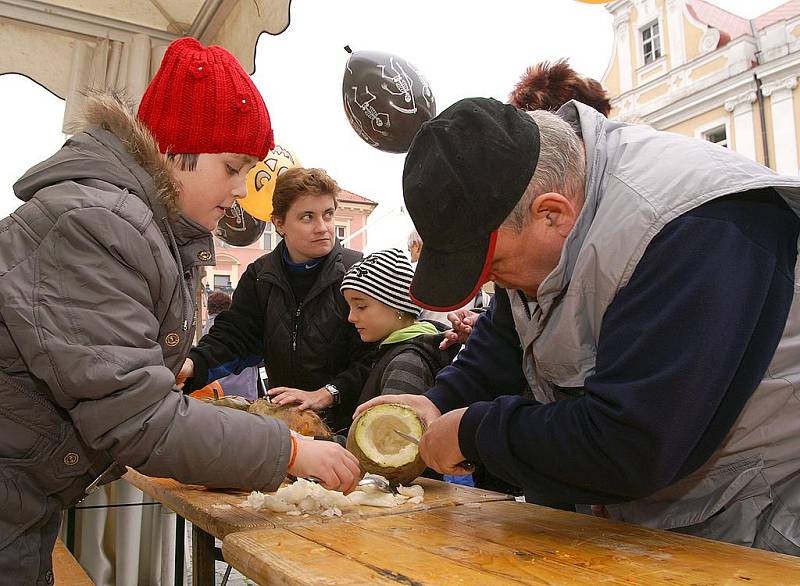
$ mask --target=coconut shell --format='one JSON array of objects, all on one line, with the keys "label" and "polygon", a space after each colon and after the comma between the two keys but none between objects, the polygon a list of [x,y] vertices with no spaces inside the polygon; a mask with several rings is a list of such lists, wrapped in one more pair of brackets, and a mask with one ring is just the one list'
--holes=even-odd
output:
[{"label": "coconut shell", "polygon": [[[348,434],[346,447],[358,460],[363,472],[380,475],[384,477],[394,486],[401,484],[409,485],[424,472],[427,466],[418,452],[415,460],[402,466],[396,467],[388,467],[382,466],[368,458],[361,449],[356,440],[356,433],[359,427],[359,420],[368,412],[376,408],[384,408],[388,406],[397,407],[412,411],[409,407],[399,404],[386,404],[373,407],[363,412],[353,421]],[[420,424],[425,428],[424,422],[420,420]]]},{"label": "coconut shell", "polygon": [[329,438],[332,434],[330,429],[322,420],[317,413],[309,409],[301,411],[294,405],[284,405],[278,406],[262,398],[257,400],[248,408],[248,412],[258,415],[270,416],[284,421],[290,429],[304,436]]}]

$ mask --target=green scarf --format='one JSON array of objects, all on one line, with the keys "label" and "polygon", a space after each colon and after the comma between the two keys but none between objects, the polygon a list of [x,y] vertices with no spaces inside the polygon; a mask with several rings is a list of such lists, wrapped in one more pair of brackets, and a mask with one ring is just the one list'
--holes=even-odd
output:
[{"label": "green scarf", "polygon": [[393,332],[380,342],[380,346],[398,343],[406,341],[422,335],[437,334],[440,332],[432,323],[423,321],[417,321],[411,325]]}]

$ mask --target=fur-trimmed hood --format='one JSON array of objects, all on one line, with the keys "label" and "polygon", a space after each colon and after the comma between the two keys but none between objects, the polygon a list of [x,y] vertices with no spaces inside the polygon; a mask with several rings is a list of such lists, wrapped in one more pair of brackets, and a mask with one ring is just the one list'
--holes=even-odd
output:
[{"label": "fur-trimmed hood", "polygon": [[148,204],[157,217],[163,212],[174,222],[178,214],[178,188],[173,178],[169,163],[163,157],[152,134],[136,116],[134,106],[119,93],[90,93],[87,97],[83,124],[79,124],[76,132],[55,155],[33,167],[13,186],[18,199],[26,201],[43,188],[65,181],[80,181],[87,178],[105,181],[136,194]]}]

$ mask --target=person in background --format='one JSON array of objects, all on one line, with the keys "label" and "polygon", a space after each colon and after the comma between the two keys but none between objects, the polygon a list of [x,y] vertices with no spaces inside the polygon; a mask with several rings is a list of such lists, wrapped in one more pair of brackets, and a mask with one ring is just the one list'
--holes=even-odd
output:
[{"label": "person in background", "polygon": [[[258,399],[258,366],[245,367],[239,374],[231,374],[217,380],[225,396],[235,395],[252,400]],[[203,335],[208,333],[218,315],[231,307],[231,296],[221,291],[214,291],[208,297],[208,319],[203,329]]]},{"label": "person in background", "polygon": [[428,424],[419,446],[426,464],[443,473],[458,473],[463,459],[484,463],[491,473],[525,488],[526,499],[587,505],[612,519],[800,556],[800,333],[797,254],[800,229],[800,178],[778,174],[736,153],[706,141],[609,120],[591,107],[571,100],[554,113],[541,110],[526,112],[487,98],[469,98],[456,103],[419,129],[406,157],[403,179],[405,204],[425,243],[410,291],[415,301],[432,307],[451,306],[469,298],[487,277],[502,286],[454,363],[441,371],[425,395],[381,396],[359,408],[364,410],[379,401],[411,404]]},{"label": "person in background", "polygon": [[298,404],[299,408],[323,412],[328,425],[337,433],[347,429],[371,364],[372,345],[362,342],[353,326],[347,320],[348,306],[339,289],[346,270],[362,257],[361,253],[343,247],[335,237],[334,217],[339,189],[337,183],[322,169],[296,167],[288,170],[277,179],[273,199],[272,222],[282,239],[275,249],[250,264],[239,280],[229,309],[218,316],[209,331],[190,352],[180,376],[186,379],[185,390],[191,392],[227,375],[264,362],[270,387],[267,393],[276,404]]},{"label": "person in background", "polygon": [[527,69],[509,96],[509,103],[519,109],[527,111],[536,110],[556,111],[565,103],[571,100],[579,101],[595,109],[606,117],[610,115],[611,105],[605,90],[597,80],[580,75],[570,67],[567,59],[561,59],[552,63],[547,61],[541,62]]},{"label": "person in background", "polygon": [[438,349],[443,337],[444,326],[435,322],[419,320],[420,308],[413,303],[408,293],[413,275],[411,265],[400,249],[394,248],[373,253],[353,265],[346,274],[340,287],[349,307],[349,320],[355,327],[362,340],[367,343],[377,343],[378,347],[371,370],[358,400],[359,404],[383,394],[421,394],[432,385],[437,372],[453,360],[459,349],[457,344],[445,350]]},{"label": "person in background", "polygon": [[176,388],[176,376],[192,343],[195,311],[193,296],[201,267],[213,264],[212,231],[228,206],[245,194],[245,174],[274,145],[270,119],[261,95],[235,58],[222,47],[204,47],[194,38],[180,38],[168,46],[159,69],[143,95],[138,110],[116,94],[92,94],[87,99],[85,124],[55,155],[30,169],[13,187],[24,204],[0,223],[0,556],[2,584],[52,585],[52,553],[63,509],[75,504],[98,486],[120,478],[128,465],[149,476],[174,478],[185,483],[228,488],[275,490],[289,471],[298,476],[314,475],[330,488],[351,491],[360,475],[356,459],[335,443],[294,439],[284,422],[207,404],[187,397]]}]

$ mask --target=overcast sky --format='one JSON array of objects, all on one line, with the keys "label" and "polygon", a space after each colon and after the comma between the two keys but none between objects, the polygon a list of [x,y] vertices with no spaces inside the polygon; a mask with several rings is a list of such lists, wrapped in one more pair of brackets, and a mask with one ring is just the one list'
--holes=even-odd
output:
[{"label": "overcast sky", "polygon": [[[293,0],[290,27],[279,36],[262,35],[258,43],[254,80],[264,97],[271,114],[277,140],[290,146],[306,166],[325,167],[341,186],[379,202],[368,235],[370,250],[392,246],[404,247],[411,220],[402,214],[401,174],[404,155],[384,153],[365,144],[349,126],[342,107],[341,86],[347,55],[342,46],[393,53],[411,61],[430,83],[440,111],[464,96],[486,96],[504,100],[526,67],[540,61],[566,57],[577,71],[600,80],[612,53],[612,18],[604,7],[567,0],[410,0],[403,2],[340,0]],[[0,75],[0,218],[18,206],[10,186],[28,168],[56,151],[64,139],[60,132],[64,102],[25,77]],[[715,4],[750,19],[781,4],[784,0],[710,0]]]}]

